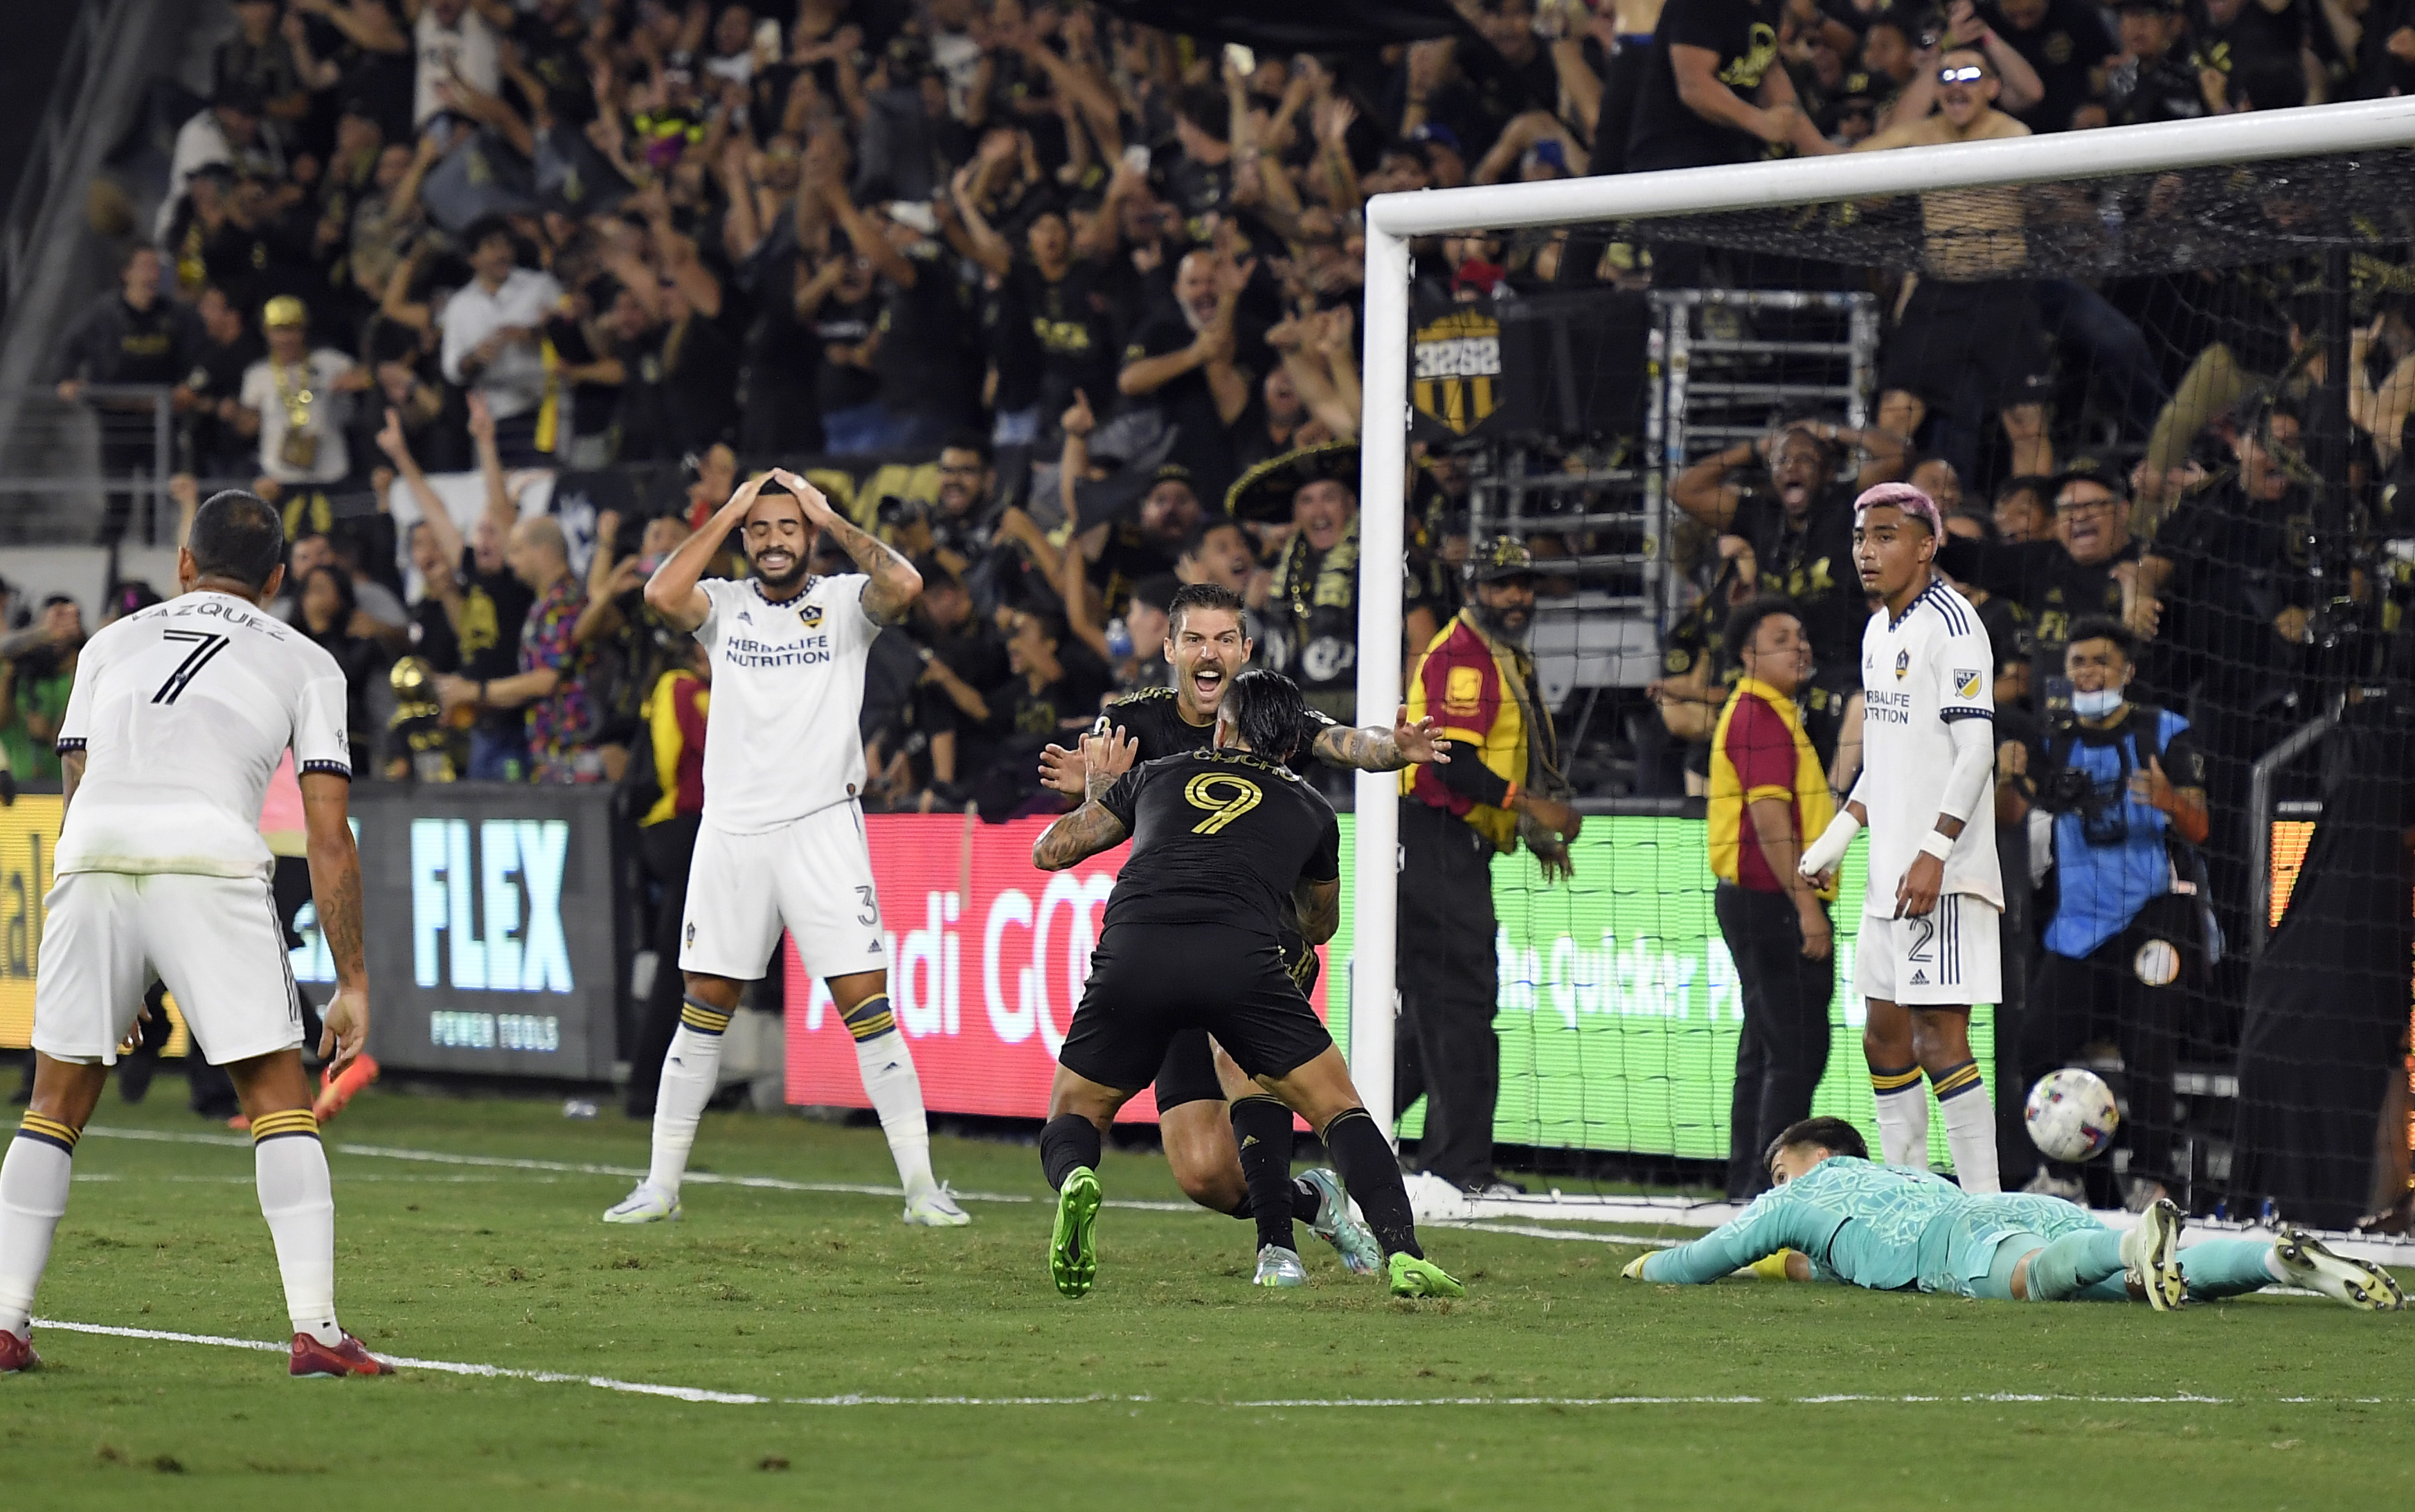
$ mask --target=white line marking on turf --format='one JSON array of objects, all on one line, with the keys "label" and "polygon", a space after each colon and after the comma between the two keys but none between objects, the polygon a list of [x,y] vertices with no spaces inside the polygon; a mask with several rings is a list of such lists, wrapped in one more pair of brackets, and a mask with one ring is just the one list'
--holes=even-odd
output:
[{"label": "white line marking on turf", "polygon": [[[591,1163],[458,1154],[350,1144],[334,1146],[339,1155],[532,1172],[643,1178],[648,1173],[642,1168]],[[903,1198],[903,1188],[865,1184],[807,1182],[767,1176],[690,1172],[683,1180],[690,1185],[726,1185],[760,1190]],[[250,1147],[248,1136],[151,1130],[92,1126],[83,1130],[86,1136],[154,1142]],[[1103,1205],[1119,1208],[1162,1211],[1203,1211],[1190,1203],[1112,1199]],[[986,1203],[1031,1204],[1041,1200],[1033,1195],[964,1191],[952,1192],[959,1200]]]},{"label": "white line marking on turf", "polygon": [[[611,1377],[409,1357],[378,1351],[378,1357],[398,1368],[471,1377],[571,1385],[704,1404],[833,1407],[897,1406],[979,1407],[1153,1404],[1254,1409],[1342,1410],[1458,1407],[1627,1407],[1726,1405],[1936,1404],[2237,1405],[2405,1405],[2415,1399],[2317,1397],[2238,1398],[2183,1393],[2137,1396],[1997,1393],[1954,1395],[1830,1394],[1804,1397],[1721,1396],[1483,1397],[1294,1399],[1172,1399],[1145,1394],[1093,1394],[1059,1397],[901,1396],[852,1394],[814,1397],[780,1397],[619,1380]],[[36,1329],[275,1354],[288,1352],[290,1344],[229,1337],[35,1318]]]},{"label": "white line marking on turf", "polygon": [[1478,1220],[1421,1220],[1421,1226],[1468,1230],[1555,1240],[1572,1240],[1658,1249],[1672,1248],[1686,1241],[1663,1237],[1633,1235],[1588,1233]]}]

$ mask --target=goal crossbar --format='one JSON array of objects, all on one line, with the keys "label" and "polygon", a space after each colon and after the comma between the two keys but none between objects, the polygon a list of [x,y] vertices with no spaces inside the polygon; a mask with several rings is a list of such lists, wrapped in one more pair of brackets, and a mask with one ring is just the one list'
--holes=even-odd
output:
[{"label": "goal crossbar", "polygon": [[[1401,416],[1401,426],[1368,424],[1362,440],[1358,708],[1364,721],[1399,702],[1402,672],[1403,511],[1408,421],[1410,239],[1463,232],[1520,230],[1963,189],[2082,180],[2415,146],[2415,97],[1956,144],[1653,172],[1377,195],[1365,207],[1363,414]],[[1389,772],[1358,775],[1354,842],[1353,958],[1349,964],[1349,1058],[1356,1087],[1380,1127],[1392,1128],[1397,889],[1379,884],[1397,872],[1398,778]]]}]

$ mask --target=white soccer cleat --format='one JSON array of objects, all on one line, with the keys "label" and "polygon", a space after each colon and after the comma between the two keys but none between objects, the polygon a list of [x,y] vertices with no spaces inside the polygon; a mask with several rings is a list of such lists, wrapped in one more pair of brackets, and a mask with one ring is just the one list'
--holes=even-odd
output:
[{"label": "white soccer cleat", "polygon": [[1252,1284],[1259,1287],[1280,1289],[1298,1288],[1307,1285],[1308,1277],[1302,1261],[1295,1250],[1268,1244],[1260,1249]]},{"label": "white soccer cleat", "polygon": [[2272,1249],[2290,1284],[2312,1290],[2356,1310],[2376,1311],[2403,1310],[2406,1304],[2401,1287],[2387,1269],[2336,1254],[2299,1226],[2284,1224]]},{"label": "white soccer cleat", "polygon": [[968,1225],[971,1217],[957,1203],[947,1184],[943,1183],[908,1199],[902,1216],[903,1221],[909,1226],[959,1227]]},{"label": "white soccer cleat", "polygon": [[1369,1229],[1353,1215],[1347,1196],[1336,1173],[1321,1167],[1306,1173],[1304,1178],[1318,1191],[1318,1213],[1309,1227],[1336,1250],[1345,1267],[1352,1274],[1368,1275],[1375,1273],[1383,1265],[1383,1252]]},{"label": "white soccer cleat", "polygon": [[667,1194],[648,1183],[641,1183],[603,1215],[603,1222],[619,1224],[638,1224],[677,1220],[682,1217],[681,1200],[676,1193]]},{"label": "white soccer cleat", "polygon": [[2178,1256],[2178,1243],[2183,1224],[2182,1214],[2169,1198],[2158,1200],[2139,1215],[2138,1223],[2122,1237],[2121,1253],[2129,1283],[2142,1288],[2151,1306],[2158,1311],[2178,1310],[2186,1300],[2186,1282]]}]

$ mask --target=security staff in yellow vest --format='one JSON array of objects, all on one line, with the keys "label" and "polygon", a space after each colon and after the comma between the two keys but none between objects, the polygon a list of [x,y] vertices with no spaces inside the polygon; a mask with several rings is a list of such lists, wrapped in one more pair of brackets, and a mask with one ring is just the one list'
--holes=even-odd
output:
[{"label": "security staff in yellow vest", "polygon": [[1498,1182],[1492,1168],[1492,1126],[1499,1084],[1498,1041],[1493,1026],[1498,989],[1491,861],[1524,840],[1550,881],[1573,876],[1568,846],[1581,826],[1559,771],[1556,740],[1525,643],[1535,606],[1533,561],[1522,541],[1505,538],[1477,544],[1462,573],[1471,599],[1414,661],[1408,687],[1409,723],[1432,715],[1453,761],[1402,771],[1397,967],[1401,1009],[1395,1107],[1405,1110],[1421,1093],[1428,1099],[1418,1157],[1425,1170],[1479,1196],[1514,1189]]},{"label": "security staff in yellow vest", "polygon": [[1813,672],[1810,642],[1790,599],[1763,594],[1732,611],[1723,639],[1740,672],[1713,733],[1707,802],[1707,845],[1716,914],[1741,990],[1743,1015],[1732,1100],[1728,1196],[1747,1201],[1770,1186],[1762,1158],[1772,1139],[1807,1115],[1829,1055],[1833,939],[1826,904],[1835,896],[1800,876],[1796,865],[1805,837],[1820,835],[1835,813],[1825,770],[1806,731],[1797,701]]}]

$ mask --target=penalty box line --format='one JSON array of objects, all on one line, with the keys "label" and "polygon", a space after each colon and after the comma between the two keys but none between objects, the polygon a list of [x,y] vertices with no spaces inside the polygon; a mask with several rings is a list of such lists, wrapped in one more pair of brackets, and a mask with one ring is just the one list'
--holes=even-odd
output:
[{"label": "penalty box line", "polygon": [[[2162,1395],[2086,1395],[2033,1393],[1980,1393],[1958,1395],[1833,1393],[1811,1396],[1682,1395],[1678,1396],[1202,1399],[1101,1393],[1073,1396],[902,1396],[862,1394],[785,1397],[626,1381],[602,1376],[409,1357],[378,1352],[378,1357],[399,1369],[477,1378],[577,1385],[608,1391],[713,1405],[775,1405],[834,1408],[871,1407],[1010,1407],[1111,1405],[1157,1405],[1265,1410],[1387,1410],[1477,1407],[1614,1408],[1618,1407],[2026,1404],[2242,1406],[2316,1405],[2408,1405],[2414,1399],[2299,1396],[2258,1399],[2180,1393]],[[274,1354],[287,1353],[289,1344],[202,1334],[35,1318],[35,1329]]]}]

